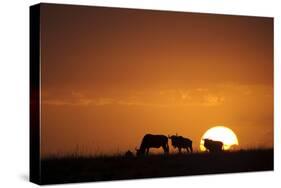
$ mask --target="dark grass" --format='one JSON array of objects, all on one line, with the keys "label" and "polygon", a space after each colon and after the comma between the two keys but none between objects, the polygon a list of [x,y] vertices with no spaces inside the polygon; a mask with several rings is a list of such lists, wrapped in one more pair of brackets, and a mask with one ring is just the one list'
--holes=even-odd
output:
[{"label": "dark grass", "polygon": [[253,150],[242,150],[229,152],[213,153],[176,154],[164,155],[152,155],[145,157],[125,157],[120,155],[112,156],[91,156],[85,157],[77,155],[61,157],[51,157],[43,159],[41,165],[42,179],[41,183],[44,184],[71,183],[77,182],[98,181],[133,179],[163,177],[175,176],[196,175],[222,173],[247,172],[256,171],[264,171],[273,170],[273,149],[257,149]]}]

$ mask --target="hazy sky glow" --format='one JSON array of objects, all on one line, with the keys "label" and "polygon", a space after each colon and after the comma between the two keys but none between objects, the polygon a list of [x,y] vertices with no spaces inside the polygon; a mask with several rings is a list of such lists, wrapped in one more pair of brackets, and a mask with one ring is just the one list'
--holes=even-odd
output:
[{"label": "hazy sky glow", "polygon": [[195,149],[199,148],[200,139],[206,130],[219,124],[231,128],[239,138],[239,148],[258,147],[273,147],[273,19],[266,18],[168,12],[70,6],[53,6],[43,5],[41,14],[42,90],[42,113],[41,140],[43,156],[54,154],[65,154],[77,151],[90,154],[122,152],[140,145],[140,141],[145,133],[172,135],[177,133],[193,140]]}]

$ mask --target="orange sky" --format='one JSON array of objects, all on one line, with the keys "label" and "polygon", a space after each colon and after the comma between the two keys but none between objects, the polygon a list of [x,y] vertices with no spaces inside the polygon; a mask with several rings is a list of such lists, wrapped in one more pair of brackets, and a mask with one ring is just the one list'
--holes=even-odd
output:
[{"label": "orange sky", "polygon": [[129,149],[133,150],[140,142],[145,133],[162,134],[168,135],[177,133],[193,140],[195,149],[199,148],[200,138],[208,128],[218,125],[228,126],[236,133],[241,148],[256,147],[273,147],[273,18],[249,17],[169,12],[87,7],[79,6],[43,5],[41,11],[41,64],[42,76],[41,151],[43,156],[54,154],[65,154],[77,151],[94,154],[122,152]]}]

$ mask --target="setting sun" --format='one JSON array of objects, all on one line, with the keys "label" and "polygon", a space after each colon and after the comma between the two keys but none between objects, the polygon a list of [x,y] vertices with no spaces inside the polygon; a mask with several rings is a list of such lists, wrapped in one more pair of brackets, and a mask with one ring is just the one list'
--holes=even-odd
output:
[{"label": "setting sun", "polygon": [[230,129],[226,127],[222,126],[217,126],[207,130],[202,137],[200,143],[200,150],[202,151],[206,151],[206,148],[204,147],[204,143],[203,139],[210,139],[215,141],[219,141],[223,142],[223,148],[224,150],[228,150],[232,148],[233,146],[237,146],[239,144],[238,141],[237,137],[234,132]]}]

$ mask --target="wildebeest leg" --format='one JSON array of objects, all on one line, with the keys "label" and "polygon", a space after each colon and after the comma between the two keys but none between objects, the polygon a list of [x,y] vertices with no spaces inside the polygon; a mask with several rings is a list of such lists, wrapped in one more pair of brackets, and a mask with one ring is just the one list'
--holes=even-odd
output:
[{"label": "wildebeest leg", "polygon": [[169,147],[168,142],[165,147],[165,151],[166,149],[165,153],[168,154],[169,152]]},{"label": "wildebeest leg", "polygon": [[178,147],[179,153],[181,153],[181,147]]},{"label": "wildebeest leg", "polygon": [[149,148],[147,148],[146,151],[146,155],[150,154],[149,153]]},{"label": "wildebeest leg", "polygon": [[162,148],[165,155],[166,151],[165,145],[162,145]]}]

